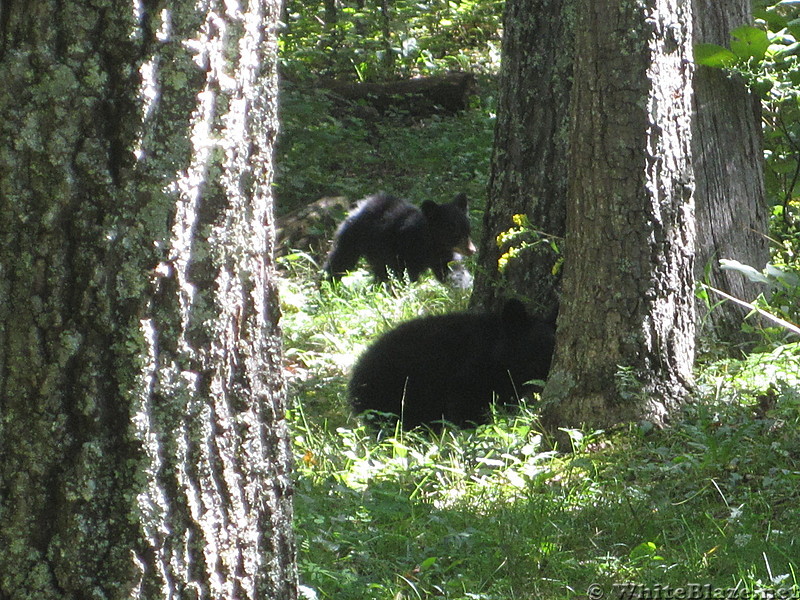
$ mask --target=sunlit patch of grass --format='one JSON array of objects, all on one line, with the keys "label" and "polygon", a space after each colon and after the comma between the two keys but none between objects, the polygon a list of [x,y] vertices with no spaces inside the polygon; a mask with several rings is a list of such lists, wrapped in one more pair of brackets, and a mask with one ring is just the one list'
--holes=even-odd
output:
[{"label": "sunlit patch of grass", "polygon": [[450,599],[583,598],[592,582],[611,594],[614,584],[683,587],[693,583],[760,593],[796,593],[800,530],[800,398],[798,383],[800,348],[795,344],[737,361],[726,359],[698,368],[697,398],[667,429],[651,432],[632,425],[610,432],[570,431],[572,449],[554,448],[539,424],[535,400],[519,409],[497,409],[490,423],[474,429],[372,431],[350,414],[345,393],[348,370],[361,351],[382,332],[398,322],[424,314],[464,309],[467,296],[428,279],[417,285],[374,286],[365,272],[357,272],[333,286],[315,281],[313,260],[298,257],[284,264],[288,276],[282,283],[287,366],[290,372],[291,423],[296,463],[296,521],[301,579],[322,598],[351,599],[446,598]]},{"label": "sunlit patch of grass", "polygon": [[321,281],[319,264],[321,259],[298,253],[279,259],[286,276],[280,282],[280,290],[286,373],[294,401],[301,402],[315,418],[326,417],[334,425],[348,424],[348,410],[345,397],[346,378],[357,358],[375,338],[400,322],[424,315],[466,309],[469,291],[442,286],[430,274],[414,285],[406,281],[396,281],[386,285],[375,285],[371,275],[365,270],[355,271],[336,283]]}]

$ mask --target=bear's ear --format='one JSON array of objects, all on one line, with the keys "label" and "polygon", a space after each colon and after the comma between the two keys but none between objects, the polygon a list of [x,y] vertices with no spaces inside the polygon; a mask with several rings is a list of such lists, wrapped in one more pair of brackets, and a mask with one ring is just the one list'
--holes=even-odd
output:
[{"label": "bear's ear", "polygon": [[425,200],[421,205],[421,209],[423,213],[426,217],[431,218],[433,217],[438,213],[439,205],[433,201],[429,200]]},{"label": "bear's ear", "polygon": [[464,212],[468,211],[467,210],[468,202],[468,198],[466,194],[462,192],[457,195],[452,202],[457,207]]},{"label": "bear's ear", "polygon": [[508,299],[504,305],[502,311],[502,321],[504,329],[508,333],[512,333],[526,329],[531,326],[531,319],[527,312],[523,303],[516,299]]}]

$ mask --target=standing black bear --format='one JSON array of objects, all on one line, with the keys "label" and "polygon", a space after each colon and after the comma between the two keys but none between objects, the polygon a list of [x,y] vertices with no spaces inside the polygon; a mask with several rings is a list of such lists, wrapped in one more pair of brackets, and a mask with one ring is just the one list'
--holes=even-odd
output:
[{"label": "standing black bear", "polygon": [[409,321],[386,333],[361,356],[354,369],[349,386],[349,394],[355,412],[373,410],[401,416],[403,427],[409,428],[443,419],[458,425],[484,421],[494,396],[500,401],[517,400],[525,391],[527,382],[536,379],[543,380],[547,377],[554,348],[554,324],[528,316],[523,304],[517,300],[507,300],[501,314],[480,314],[458,313],[420,318]]},{"label": "standing black bear", "polygon": [[458,258],[456,253],[473,254],[476,250],[470,238],[470,226],[467,214],[467,196],[461,193],[450,203],[438,204],[428,199],[418,209],[407,201],[382,193],[364,199],[339,227],[335,235],[332,249],[323,268],[330,279],[335,280],[354,268],[362,256],[366,258],[378,281],[387,281],[389,271],[401,278],[405,270],[413,282],[429,267],[439,281],[445,282],[449,273],[448,264]]}]

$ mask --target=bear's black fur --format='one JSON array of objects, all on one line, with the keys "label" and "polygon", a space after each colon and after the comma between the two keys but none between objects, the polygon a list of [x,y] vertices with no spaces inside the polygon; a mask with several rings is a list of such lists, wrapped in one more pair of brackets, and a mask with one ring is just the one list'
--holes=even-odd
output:
[{"label": "bear's black fur", "polygon": [[350,399],[356,413],[372,410],[401,416],[404,429],[443,420],[462,426],[471,422],[484,422],[494,396],[501,402],[518,400],[529,387],[524,385],[533,379],[542,380],[547,377],[554,348],[555,325],[529,316],[523,304],[517,300],[507,300],[501,314],[485,314],[458,313],[420,318],[405,322],[382,336],[360,357],[353,371],[349,386]]},{"label": "bear's black fur", "polygon": [[457,260],[456,252],[471,254],[476,250],[470,238],[470,226],[467,214],[467,196],[461,193],[450,203],[439,204],[426,200],[419,209],[407,201],[382,193],[363,199],[339,227],[334,237],[333,246],[323,267],[329,279],[336,280],[348,271],[353,270],[361,257],[365,257],[379,282],[387,281],[389,272],[400,278],[406,270],[411,281],[416,281],[429,267],[439,281],[445,282],[448,275],[448,263]]}]

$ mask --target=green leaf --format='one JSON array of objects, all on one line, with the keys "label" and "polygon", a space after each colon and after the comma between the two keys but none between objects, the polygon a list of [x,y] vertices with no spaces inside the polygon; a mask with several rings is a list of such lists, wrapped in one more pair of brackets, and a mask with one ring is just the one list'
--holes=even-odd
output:
[{"label": "green leaf", "polygon": [[695,63],[701,65],[718,68],[723,68],[731,66],[736,62],[737,56],[727,48],[714,44],[701,43],[694,46],[694,55]]},{"label": "green leaf", "polygon": [[653,561],[662,561],[665,559],[657,554],[657,546],[652,542],[643,542],[631,550],[630,555],[630,559],[637,560],[649,559]]},{"label": "green leaf", "polygon": [[769,283],[769,279],[755,268],[735,260],[723,259],[719,259],[720,265],[723,270],[737,271],[743,275],[749,280],[753,282],[765,283]]},{"label": "green leaf", "polygon": [[735,29],[731,32],[731,49],[736,56],[740,59],[746,60],[752,58],[759,60],[763,59],[769,46],[769,40],[766,31],[752,26],[742,26]]},{"label": "green leaf", "polygon": [[761,19],[765,21],[770,31],[775,32],[779,31],[787,26],[788,19],[774,11],[763,8],[754,8],[753,13],[753,17],[756,19]]},{"label": "green leaf", "polygon": [[436,557],[429,557],[422,562],[419,567],[420,571],[424,571],[428,569],[434,565],[436,561]]},{"label": "green leaf", "polygon": [[775,49],[774,46],[770,48],[774,50],[774,55],[776,59],[783,58],[796,54],[800,51],[800,42],[794,42],[794,43]]}]

